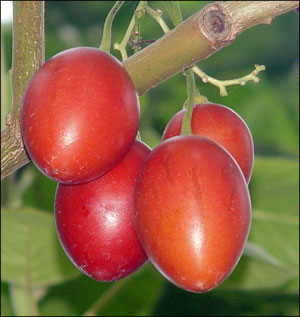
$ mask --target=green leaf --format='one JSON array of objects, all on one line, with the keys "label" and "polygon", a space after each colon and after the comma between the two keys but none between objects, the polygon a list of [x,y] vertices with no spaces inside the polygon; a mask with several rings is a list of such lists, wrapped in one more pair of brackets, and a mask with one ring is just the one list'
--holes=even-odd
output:
[{"label": "green leaf", "polygon": [[156,304],[160,297],[163,289],[162,286],[168,282],[164,278],[149,262],[135,274],[125,287],[120,290],[117,295],[114,296],[114,300],[109,302],[100,313],[100,315],[107,316],[127,316],[131,315],[140,316],[151,316]]},{"label": "green leaf", "polygon": [[9,295],[9,287],[7,283],[1,282],[1,316],[13,316],[12,308],[11,305]]},{"label": "green leaf", "polygon": [[23,205],[46,211],[53,213],[54,199],[57,183],[50,179],[44,175],[36,168],[32,162],[22,168],[31,170],[31,171],[34,176],[34,180],[32,184],[26,190],[24,194],[23,201]]},{"label": "green leaf", "polygon": [[29,208],[25,208],[20,210],[6,209],[2,209],[1,234],[1,247],[2,251],[1,262],[1,270],[2,280],[22,286],[30,284],[32,288],[44,287],[64,281],[78,276],[80,273],[73,265],[66,256],[61,247],[57,237],[53,215],[40,211]]},{"label": "green leaf", "polygon": [[298,176],[299,166],[297,161],[289,159],[279,158],[269,158],[257,157],[255,160],[255,166],[250,186],[250,190],[253,206],[253,213],[251,229],[247,246],[240,262],[228,280],[224,282],[223,287],[228,288],[237,288],[251,290],[267,289],[281,287],[289,284],[288,292],[298,292],[299,286],[299,242],[298,238],[299,232],[299,208],[298,197],[299,189]]},{"label": "green leaf", "polygon": [[299,297],[294,294],[282,294],[273,290],[265,291],[253,291],[249,292],[238,290],[227,290],[219,287],[209,292],[200,294],[187,292],[169,283],[164,291],[163,295],[152,316],[299,316]]},{"label": "green leaf", "polygon": [[[61,314],[68,316],[75,316],[82,315],[92,309],[97,316],[127,316],[131,315],[146,316],[150,316],[154,309],[160,297],[163,290],[163,285],[168,284],[166,280],[154,268],[149,261],[136,272],[124,279],[114,282],[101,282],[93,280],[82,274],[79,278],[62,284],[50,287],[48,293],[41,301],[39,306],[40,308],[41,316],[62,316]],[[99,310],[94,308],[94,304],[99,301],[102,301],[102,306]],[[117,292],[112,295],[111,288],[117,288],[120,283],[124,284],[119,288]],[[103,297],[105,298],[103,304]]]},{"label": "green leaf", "polygon": [[299,232],[299,181],[298,177],[299,173],[299,166],[298,161],[294,160],[279,158],[260,158],[255,159],[255,167],[253,175],[253,182],[251,188],[251,195],[253,203],[253,220],[250,235],[250,241],[255,243],[278,259],[282,264],[296,271],[299,266],[299,242],[298,238]]},{"label": "green leaf", "polygon": [[235,269],[228,279],[218,288],[231,289],[235,289],[251,291],[256,290],[263,290],[278,289],[282,288],[282,292],[287,284],[293,282],[292,288],[291,286],[288,291],[290,293],[297,293],[297,278],[295,272],[276,265],[276,266],[262,261],[259,259],[243,255],[240,261]]},{"label": "green leaf", "polygon": [[[299,116],[299,104],[295,98],[294,102],[287,100],[286,94],[283,93],[281,89],[282,83],[278,87],[274,86],[278,83],[269,83],[264,81],[260,86],[260,89],[254,88],[252,90],[256,89],[254,93],[249,95],[244,104],[244,109],[241,109],[240,113],[245,118],[250,129],[257,148],[261,151],[267,148],[269,153],[281,153],[285,155],[290,155],[297,156],[299,152],[299,129],[295,119]],[[286,91],[290,91],[292,87],[285,85]]]}]

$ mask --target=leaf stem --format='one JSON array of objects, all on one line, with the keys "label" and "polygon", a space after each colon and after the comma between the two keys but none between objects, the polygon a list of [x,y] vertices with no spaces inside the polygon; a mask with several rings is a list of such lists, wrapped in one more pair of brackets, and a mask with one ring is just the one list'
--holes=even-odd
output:
[{"label": "leaf stem", "polygon": [[116,2],[108,14],[105,21],[103,31],[102,40],[99,49],[101,50],[109,53],[110,52],[111,40],[111,30],[113,21],[115,16],[124,3],[126,1],[116,1]]}]

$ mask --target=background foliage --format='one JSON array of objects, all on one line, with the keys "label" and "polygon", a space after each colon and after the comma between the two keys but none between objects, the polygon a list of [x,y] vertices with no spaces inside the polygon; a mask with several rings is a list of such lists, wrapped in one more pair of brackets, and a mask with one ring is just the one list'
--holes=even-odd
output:
[{"label": "background foliage", "polygon": [[[206,294],[195,294],[184,291],[169,283],[148,263],[131,277],[116,294],[102,308],[100,315],[128,315],[151,316],[161,315],[180,316],[234,316],[239,315],[280,316],[299,315],[299,203],[298,199],[299,185],[298,175],[299,171],[299,18],[293,11],[274,19],[271,26],[259,25],[242,33],[232,45],[221,50],[206,60],[198,64],[206,73],[220,79],[228,79],[242,76],[253,70],[254,64],[266,64],[266,71],[260,74],[260,83],[229,87],[227,97],[220,97],[217,88],[197,80],[199,89],[210,101],[226,105],[241,115],[250,128],[254,139],[256,156],[254,170],[250,185],[253,208],[253,221],[248,245],[240,262],[232,274],[220,287]],[[1,201],[2,212],[1,233],[1,291],[2,315],[13,316],[10,287],[22,289],[30,281],[31,286],[40,296],[39,307],[41,315],[74,316],[83,313],[115,283],[100,283],[88,278],[77,271],[64,254],[57,239],[54,225],[53,206],[56,184],[44,176],[30,163],[2,182]],[[105,17],[113,3],[109,1],[46,1],[46,59],[65,49],[77,46],[99,46]],[[141,119],[140,130],[142,139],[152,147],[159,144],[164,127],[173,115],[180,110],[186,98],[185,79],[182,74],[177,74],[141,97]],[[1,124],[10,104],[9,75],[8,71],[11,66],[11,25],[2,25],[3,58],[1,67],[3,83],[1,90],[2,103]],[[136,6],[137,1],[127,1],[114,22],[112,42],[120,42]],[[154,20],[147,16],[142,23],[142,39],[152,40],[162,36],[162,32]],[[209,2],[185,1],[181,3],[184,20]],[[151,7],[163,9],[162,3],[149,1]],[[119,51],[112,50],[113,54],[120,59]],[[171,28],[171,24],[165,13],[164,17]]]}]

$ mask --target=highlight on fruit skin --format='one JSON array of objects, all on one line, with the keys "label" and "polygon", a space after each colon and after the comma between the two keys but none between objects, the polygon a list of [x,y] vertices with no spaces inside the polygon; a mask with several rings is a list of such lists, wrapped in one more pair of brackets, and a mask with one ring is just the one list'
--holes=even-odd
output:
[{"label": "highlight on fruit skin", "polygon": [[67,255],[76,267],[89,277],[99,281],[115,281],[125,277],[138,269],[147,261],[147,257],[138,240],[133,224],[134,202],[133,196],[138,172],[151,149],[143,143],[136,140],[123,160],[117,164],[114,168],[104,175],[91,182],[79,185],[70,185],[58,184],[55,199],[55,217],[58,236],[62,246]]},{"label": "highlight on fruit skin", "polygon": [[150,153],[142,168],[137,181],[135,201],[135,228],[140,241],[146,253],[153,264],[168,280],[181,288],[193,292],[206,292],[215,288],[227,278],[236,266],[241,256],[248,237],[251,221],[251,203],[247,184],[241,170],[229,152],[212,140],[204,137],[193,135],[181,135],[169,139],[163,142]]},{"label": "highlight on fruit skin", "polygon": [[[222,105],[211,103],[201,103],[203,104],[198,104],[193,107],[191,126],[193,134],[203,136],[211,139],[223,146],[230,152],[242,170],[248,184],[251,178],[254,160],[254,147],[252,135],[247,125],[239,115],[231,109]],[[169,122],[166,127],[163,134],[162,140],[165,140],[173,136],[179,135],[181,130],[182,121],[186,110],[184,109],[174,115]]]},{"label": "highlight on fruit skin", "polygon": [[30,158],[41,172],[54,181],[66,184],[79,184],[93,180],[107,172],[123,158],[134,141],[137,132],[139,121],[139,102],[136,90],[127,72],[120,62],[113,56],[96,48],[86,47],[78,47],[66,50],[54,56],[44,63],[31,79],[24,93],[20,119],[23,141]]}]

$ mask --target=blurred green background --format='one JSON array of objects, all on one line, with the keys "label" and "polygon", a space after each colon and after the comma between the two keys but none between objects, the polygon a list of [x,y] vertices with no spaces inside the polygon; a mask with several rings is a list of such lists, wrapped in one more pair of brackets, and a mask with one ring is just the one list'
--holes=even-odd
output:
[{"label": "blurred green background", "polygon": [[[122,283],[100,283],[88,278],[75,269],[62,251],[56,236],[53,215],[53,207],[56,184],[44,176],[30,163],[2,181],[1,202],[1,277],[1,316],[14,316],[13,303],[24,298],[24,287],[30,282],[33,292],[39,299],[39,308],[41,316],[76,316],[88,310],[95,301],[110,294],[108,290],[113,286],[115,293],[102,306],[99,315],[126,316],[130,315],[153,316],[299,316],[299,177],[299,16],[292,11],[274,19],[271,25],[259,25],[242,33],[233,44],[221,50],[197,65],[207,73],[217,79],[229,79],[243,76],[254,70],[254,64],[266,64],[266,71],[261,73],[259,83],[248,82],[246,86],[233,86],[228,88],[228,97],[221,97],[217,88],[197,80],[198,88],[210,101],[226,105],[241,115],[251,130],[255,145],[255,164],[250,186],[250,191],[253,207],[253,219],[249,242],[237,267],[228,279],[216,289],[205,294],[195,294],[184,291],[166,281],[149,263]],[[113,5],[112,1],[47,1],[45,17],[46,47],[46,59],[63,50],[78,46],[99,47],[105,17]],[[140,131],[143,141],[152,147],[159,144],[164,128],[172,116],[181,109],[186,97],[186,84],[183,74],[177,74],[141,97],[141,116]],[[11,24],[5,24],[0,26],[2,34],[1,61],[1,129],[10,104],[11,96],[8,71],[11,67],[12,41]],[[120,42],[137,5],[137,1],[126,1],[117,16],[113,25],[112,42]],[[149,15],[142,22],[142,36],[144,40],[153,40],[163,36],[160,27]],[[208,3],[207,1],[182,1],[181,6],[184,19]],[[164,9],[163,4],[158,1],[149,1],[150,7]],[[165,12],[163,16],[170,28],[172,25]],[[119,52],[112,48],[112,54],[121,59]]]}]

